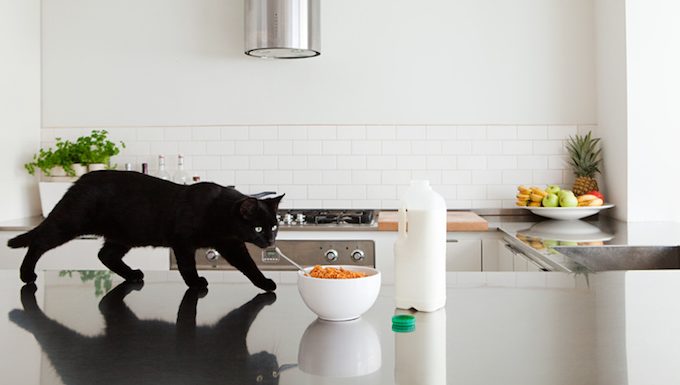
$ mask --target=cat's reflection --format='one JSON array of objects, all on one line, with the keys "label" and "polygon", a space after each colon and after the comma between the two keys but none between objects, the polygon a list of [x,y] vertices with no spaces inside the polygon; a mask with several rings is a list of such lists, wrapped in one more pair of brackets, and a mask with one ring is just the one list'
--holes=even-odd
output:
[{"label": "cat's reflection", "polygon": [[246,336],[253,321],[262,309],[276,300],[275,293],[259,294],[249,301],[221,318],[216,324],[209,326],[196,326],[196,307],[199,299],[205,295],[208,290],[188,288],[178,309],[176,324],[158,320],[141,320],[127,307],[123,300],[131,291],[141,289],[143,284],[122,283],[107,294],[99,303],[99,309],[105,320],[106,328],[102,335],[91,337],[82,335],[47,317],[38,306],[35,297],[36,285],[25,285],[21,291],[22,310],[12,310],[9,315],[12,321],[34,335],[65,385],[86,384],[259,384],[278,383],[278,373],[286,367],[279,367],[276,356],[264,351],[254,354],[249,353],[246,343]]}]

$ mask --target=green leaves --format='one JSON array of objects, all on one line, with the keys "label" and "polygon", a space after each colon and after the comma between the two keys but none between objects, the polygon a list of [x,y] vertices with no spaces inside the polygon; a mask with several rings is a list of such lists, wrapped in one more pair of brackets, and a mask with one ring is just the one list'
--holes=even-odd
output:
[{"label": "green leaves", "polygon": [[[40,149],[38,154],[34,154],[33,161],[24,165],[29,174],[34,175],[37,167],[46,175],[50,176],[50,169],[56,166],[62,166],[69,176],[75,176],[75,172],[72,166],[75,163],[80,163],[86,165],[96,163],[103,163],[109,165],[110,158],[120,153],[120,150],[117,144],[107,139],[107,130],[93,130],[89,136],[81,136],[75,142],[65,141],[60,138],[56,138],[55,149]],[[125,148],[125,144],[121,140],[120,144],[122,148]]]},{"label": "green leaves", "polygon": [[577,177],[585,176],[586,177],[593,177],[600,172],[599,167],[602,161],[601,154],[601,149],[599,146],[600,138],[592,138],[592,132],[588,132],[588,135],[570,137],[566,144],[566,148],[570,158],[569,163]]}]

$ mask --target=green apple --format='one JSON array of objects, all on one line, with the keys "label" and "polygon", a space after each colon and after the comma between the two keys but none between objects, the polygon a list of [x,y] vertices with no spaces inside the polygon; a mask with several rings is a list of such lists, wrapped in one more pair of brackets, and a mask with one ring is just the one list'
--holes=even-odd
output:
[{"label": "green apple", "polygon": [[549,185],[546,189],[545,191],[549,194],[551,193],[553,194],[557,194],[562,189],[557,185]]},{"label": "green apple", "polygon": [[560,195],[560,199],[559,199],[561,208],[562,207],[577,207],[578,205],[578,200],[574,193],[570,191],[568,191]]},{"label": "green apple", "polygon": [[541,204],[545,207],[557,207],[559,203],[559,199],[557,195],[553,193],[548,193],[543,199]]}]

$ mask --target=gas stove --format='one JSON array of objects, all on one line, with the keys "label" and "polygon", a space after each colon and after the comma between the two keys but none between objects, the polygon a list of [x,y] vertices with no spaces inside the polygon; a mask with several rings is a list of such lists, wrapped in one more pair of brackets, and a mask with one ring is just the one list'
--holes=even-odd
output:
[{"label": "gas stove", "polygon": [[[377,230],[378,210],[342,209],[282,209],[277,212],[280,230],[275,246],[262,249],[247,242],[246,246],[252,259],[261,270],[296,270],[293,266],[279,257],[274,247],[279,247],[285,254],[293,259],[300,265],[307,266],[319,264],[375,267],[375,240],[350,235],[353,230],[358,234],[364,230]],[[234,268],[214,249],[198,249],[195,253],[196,267],[200,270],[210,270],[215,269],[230,270]],[[304,236],[297,236],[292,239],[282,239],[281,232],[298,230]],[[176,259],[171,250],[171,269],[177,269]],[[337,230],[345,234],[340,238],[330,233]]]},{"label": "gas stove", "polygon": [[279,222],[279,226],[295,226],[312,227],[316,226],[339,227],[371,227],[376,226],[377,210],[339,209],[283,209],[278,211],[277,218]]}]

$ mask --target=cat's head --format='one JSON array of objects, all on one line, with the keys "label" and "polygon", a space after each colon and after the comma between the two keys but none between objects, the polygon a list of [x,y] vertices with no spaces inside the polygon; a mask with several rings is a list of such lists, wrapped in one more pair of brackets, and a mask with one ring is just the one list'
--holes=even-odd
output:
[{"label": "cat's head", "polygon": [[285,194],[274,198],[260,199],[249,197],[242,199],[238,204],[239,212],[244,223],[240,230],[243,241],[251,243],[261,248],[265,248],[273,245],[277,236],[278,228],[278,222],[276,216],[278,205]]}]

